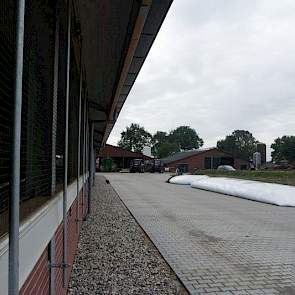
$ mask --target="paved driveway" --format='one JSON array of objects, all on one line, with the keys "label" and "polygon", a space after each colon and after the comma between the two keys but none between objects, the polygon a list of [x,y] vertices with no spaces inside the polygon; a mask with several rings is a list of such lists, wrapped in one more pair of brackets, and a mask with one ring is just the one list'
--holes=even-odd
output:
[{"label": "paved driveway", "polygon": [[188,289],[193,294],[295,294],[295,208],[288,208],[275,206],[190,188],[186,186],[179,186],[166,183],[167,175],[149,174],[121,174],[105,174],[125,204],[158,248],[164,257]]}]

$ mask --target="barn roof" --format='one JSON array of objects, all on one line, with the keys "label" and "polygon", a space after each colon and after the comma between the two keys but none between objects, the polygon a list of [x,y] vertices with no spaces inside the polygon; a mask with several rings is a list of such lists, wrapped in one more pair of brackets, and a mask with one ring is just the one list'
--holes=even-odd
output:
[{"label": "barn roof", "polygon": [[137,158],[152,159],[149,157],[144,155],[140,152],[136,152],[130,151],[120,147],[111,145],[110,144],[106,144],[101,150],[99,156],[103,158],[108,157],[120,157],[133,158]]},{"label": "barn roof", "polygon": [[206,152],[212,150],[216,149],[215,147],[211,147],[209,148],[205,148],[192,150],[180,152],[173,154],[172,155],[165,158],[161,159],[165,165],[166,164],[167,164],[180,160],[193,156]]}]

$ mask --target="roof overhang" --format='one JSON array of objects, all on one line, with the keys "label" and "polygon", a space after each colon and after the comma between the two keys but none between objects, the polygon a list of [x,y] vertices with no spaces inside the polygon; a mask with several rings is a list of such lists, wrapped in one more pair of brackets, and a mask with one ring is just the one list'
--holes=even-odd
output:
[{"label": "roof overhang", "polygon": [[97,149],[104,146],[108,138],[131,89],[146,58],[173,0],[128,0],[120,1],[98,0],[82,0],[77,4],[79,16],[79,20],[81,24],[82,46],[82,56],[85,69],[86,82],[89,111],[89,118],[94,124],[94,142]]}]

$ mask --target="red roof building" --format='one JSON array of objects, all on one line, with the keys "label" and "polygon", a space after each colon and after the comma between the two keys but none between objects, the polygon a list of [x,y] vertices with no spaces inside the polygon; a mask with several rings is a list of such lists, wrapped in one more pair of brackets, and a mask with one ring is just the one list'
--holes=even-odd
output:
[{"label": "red roof building", "polygon": [[161,159],[166,167],[169,167],[170,171],[174,171],[178,168],[185,172],[193,172],[198,169],[216,169],[220,165],[230,165],[235,168],[239,170],[245,170],[249,168],[249,162],[245,160],[234,157],[233,155],[222,151],[214,147],[212,148],[198,149],[176,153],[168,157]]},{"label": "red roof building", "polygon": [[147,160],[152,158],[144,155],[140,152],[136,152],[130,151],[126,149],[108,144],[107,143],[103,149],[102,147],[100,154],[99,153],[99,158],[100,166],[104,159],[112,159],[118,169],[122,169],[129,168],[130,166],[130,161],[133,159],[142,159]]}]

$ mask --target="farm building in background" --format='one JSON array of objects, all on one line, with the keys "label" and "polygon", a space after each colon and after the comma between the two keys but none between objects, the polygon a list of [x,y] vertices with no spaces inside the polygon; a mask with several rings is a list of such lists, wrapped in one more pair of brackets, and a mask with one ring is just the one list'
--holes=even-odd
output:
[{"label": "farm building in background", "polygon": [[228,153],[222,151],[214,147],[212,148],[200,149],[187,151],[176,153],[168,157],[161,159],[163,162],[165,167],[168,167],[170,171],[174,171],[178,168],[185,172],[193,172],[198,169],[217,169],[218,166],[223,165],[229,165],[239,170],[245,170],[249,168],[249,162],[242,159],[236,158],[232,155]]},{"label": "farm building in background", "polygon": [[[113,169],[118,170],[125,169],[129,169],[130,167],[130,161],[133,159],[138,159],[149,160],[153,158],[147,156],[140,152],[134,152],[115,146],[107,144],[106,144],[104,148],[102,148],[100,153],[99,154],[99,164],[100,170],[105,170],[103,166],[110,166],[111,164],[112,162]],[[104,162],[111,160],[110,164]],[[107,169],[108,171],[110,167]]]}]

